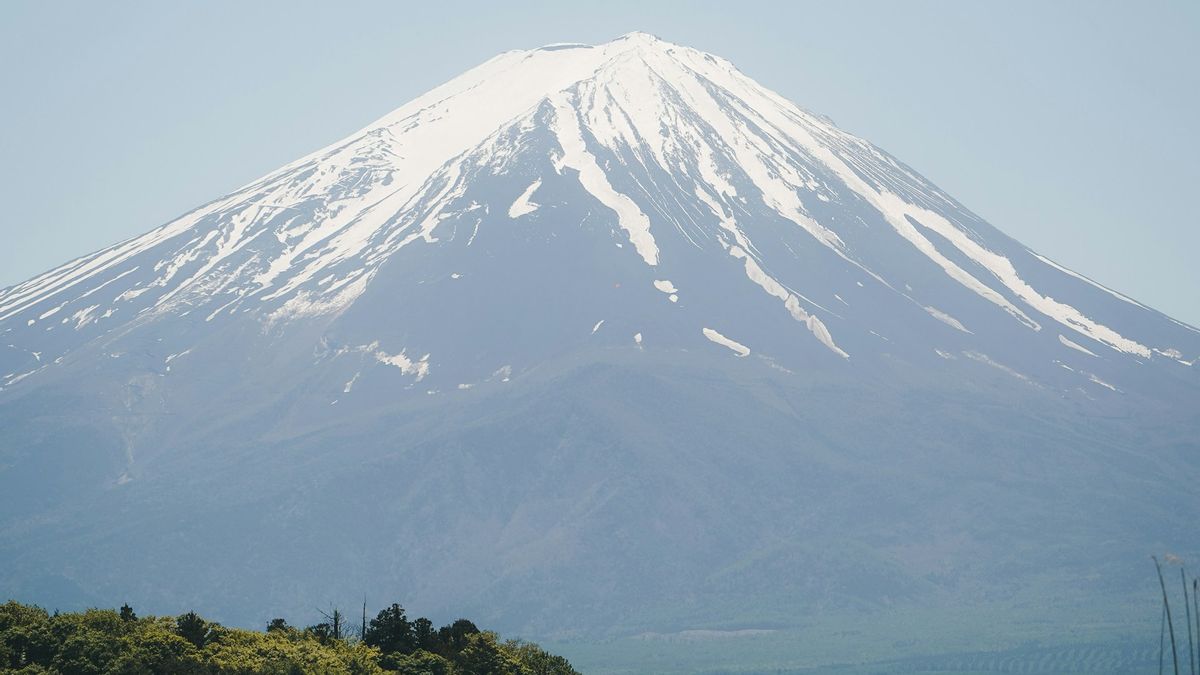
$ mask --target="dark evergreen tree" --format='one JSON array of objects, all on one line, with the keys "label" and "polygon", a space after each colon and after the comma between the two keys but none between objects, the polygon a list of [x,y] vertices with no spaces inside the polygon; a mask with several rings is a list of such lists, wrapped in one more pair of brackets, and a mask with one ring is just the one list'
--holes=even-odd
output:
[{"label": "dark evergreen tree", "polygon": [[439,645],[438,634],[432,623],[428,618],[421,617],[412,622],[412,631],[414,640],[417,648],[432,652],[436,652]]},{"label": "dark evergreen tree", "polygon": [[305,629],[305,633],[313,637],[323,644],[327,644],[333,640],[334,632],[332,626],[328,623],[319,623]]},{"label": "dark evergreen tree", "polygon": [[481,632],[474,623],[466,619],[458,619],[449,626],[442,629],[439,633],[446,631],[446,637],[443,641],[448,648],[455,652],[459,652],[467,646],[469,636],[477,634]]},{"label": "dark evergreen tree", "polygon": [[282,618],[275,618],[269,622],[266,628],[266,632],[279,631],[287,632],[293,628]]},{"label": "dark evergreen tree", "polygon": [[134,611],[128,604],[124,604],[120,609],[120,618],[124,621],[136,621],[137,617]]},{"label": "dark evergreen tree", "polygon": [[407,619],[405,611],[401,605],[395,604],[379,612],[376,618],[371,620],[363,639],[366,644],[378,648],[384,654],[396,653],[411,654],[417,647],[414,637],[412,625]]},{"label": "dark evergreen tree", "polygon": [[198,648],[202,648],[207,642],[211,634],[211,629],[208,623],[193,611],[179,616],[176,620],[176,633]]}]

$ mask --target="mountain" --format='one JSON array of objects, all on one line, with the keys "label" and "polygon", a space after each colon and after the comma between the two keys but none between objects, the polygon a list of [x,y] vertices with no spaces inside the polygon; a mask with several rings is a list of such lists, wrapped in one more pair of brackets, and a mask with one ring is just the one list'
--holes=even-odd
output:
[{"label": "mountain", "polygon": [[[561,44],[503,53],[337,142],[158,228],[0,291],[0,594],[62,605],[131,603],[155,612],[186,606],[235,624],[305,614],[315,602],[401,599],[420,614],[465,613],[528,636],[585,639],[705,630],[792,630],[831,618],[976,607],[998,645],[1061,611],[1100,627],[1127,625],[1147,586],[1146,555],[1169,548],[1186,554],[1200,509],[1196,456],[1200,427],[1200,332],[1068,269],[1008,238],[895,158],[759,85],[724,59],[636,32],[602,45]],[[1074,634],[1062,624],[1037,636]]]}]

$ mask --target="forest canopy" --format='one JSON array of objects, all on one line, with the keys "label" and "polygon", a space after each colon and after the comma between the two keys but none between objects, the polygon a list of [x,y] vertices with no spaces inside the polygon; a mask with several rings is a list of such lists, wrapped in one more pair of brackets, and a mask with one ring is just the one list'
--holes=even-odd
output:
[{"label": "forest canopy", "polygon": [[0,606],[0,673],[60,673],[66,675],[248,674],[295,675],[314,673],[324,675],[363,675],[397,673],[412,675],[578,675],[565,658],[547,653],[535,644],[518,640],[502,641],[494,632],[480,630],[466,618],[438,628],[424,617],[410,620],[399,603],[382,610],[375,618],[351,627],[338,609],[324,614],[325,621],[305,628],[292,627],[283,619],[272,620],[263,631],[228,628],[191,612],[174,617],[138,616],[128,604],[117,610],[92,609],[75,613],[51,613],[39,607],[10,601]]}]

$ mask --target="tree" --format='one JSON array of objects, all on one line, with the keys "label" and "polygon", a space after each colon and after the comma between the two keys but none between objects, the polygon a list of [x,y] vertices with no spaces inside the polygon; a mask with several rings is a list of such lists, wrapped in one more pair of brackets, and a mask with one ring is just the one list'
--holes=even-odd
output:
[{"label": "tree", "polygon": [[305,634],[312,637],[322,644],[326,644],[333,640],[333,627],[328,623],[319,623],[305,629]]},{"label": "tree", "polygon": [[0,671],[6,667],[16,670],[29,666],[48,667],[56,651],[58,639],[51,631],[49,614],[43,608],[23,605],[14,601],[10,601],[0,606]]},{"label": "tree", "polygon": [[480,632],[474,623],[466,619],[459,619],[449,625],[440,628],[438,634],[439,641],[444,649],[448,650],[448,653],[456,653],[466,647],[468,637]]},{"label": "tree", "polygon": [[76,675],[100,675],[107,672],[118,655],[117,644],[110,635],[94,631],[83,630],[67,638],[60,647],[52,663],[54,671]]},{"label": "tree", "polygon": [[523,675],[520,661],[501,647],[495,634],[490,632],[476,633],[466,636],[466,645],[453,659],[460,675]]},{"label": "tree", "polygon": [[520,661],[528,675],[580,675],[564,657],[548,653],[536,644],[519,640],[510,640],[504,644],[505,649],[515,656]]},{"label": "tree", "polygon": [[327,621],[326,625],[329,627],[329,637],[335,640],[341,640],[344,636],[344,615],[335,606],[330,613],[318,610]]},{"label": "tree", "polygon": [[366,644],[377,648],[384,654],[398,653],[405,654],[411,654],[417,647],[414,637],[412,625],[407,619],[405,611],[401,605],[395,604],[379,612],[376,618],[371,620],[363,639]]},{"label": "tree", "polygon": [[155,622],[149,623],[135,634],[127,636],[123,639],[122,652],[106,672],[111,675],[155,675],[161,673],[170,673],[174,675],[187,675],[203,673],[203,667],[199,652],[192,642],[171,631],[169,624]]},{"label": "tree", "polygon": [[431,652],[435,652],[439,645],[438,634],[432,623],[428,618],[421,617],[412,622],[412,628],[413,638],[416,644],[417,648]]},{"label": "tree", "polygon": [[197,648],[203,648],[210,636],[210,627],[208,623],[193,611],[179,616],[176,620],[176,634],[188,641]]},{"label": "tree", "polygon": [[380,660],[380,665],[385,669],[401,675],[449,675],[452,671],[452,664],[443,657],[418,648],[414,653],[408,655],[396,653],[383,656]]},{"label": "tree", "polygon": [[224,627],[191,612],[175,617],[136,616],[127,604],[122,611],[91,609],[81,612],[49,615],[45,610],[12,602],[0,605],[0,673],[84,675],[251,675],[303,675],[310,672],[325,675],[555,675],[578,675],[564,659],[547,654],[534,644],[515,641],[502,644],[494,633],[481,633],[472,621],[461,619],[436,631],[426,617],[410,622],[400,604],[387,608],[367,627],[370,637],[394,650],[387,653],[363,641],[339,639],[336,634],[345,632],[342,613],[334,609],[329,621],[299,632],[281,619],[272,620],[263,632]]}]

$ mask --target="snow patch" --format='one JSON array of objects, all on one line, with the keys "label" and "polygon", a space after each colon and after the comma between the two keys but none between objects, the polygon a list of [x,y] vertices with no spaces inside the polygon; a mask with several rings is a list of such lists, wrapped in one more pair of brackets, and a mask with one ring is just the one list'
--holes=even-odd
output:
[{"label": "snow patch", "polygon": [[115,302],[121,302],[135,299],[151,289],[148,287],[144,287],[142,288],[132,288],[123,292],[115,298]]},{"label": "snow patch", "polygon": [[997,305],[1035,330],[1039,330],[1040,326],[996,291],[971,275],[939,252],[934,244],[917,230],[914,223],[943,237],[962,253],[991,273],[1010,291],[1031,307],[1066,326],[1121,351],[1145,357],[1150,355],[1148,348],[1089,318],[1075,308],[1038,292],[1020,277],[1009,259],[987,248],[938,213],[910,203],[890,192],[874,190],[842,161],[826,148],[814,146],[812,152],[842,178],[847,185],[874,206],[894,228],[916,248],[940,266],[951,278]]},{"label": "snow patch", "polygon": [[552,99],[555,110],[553,130],[564,152],[562,159],[563,164],[578,171],[580,184],[604,205],[616,213],[620,227],[626,231],[632,244],[647,265],[654,266],[658,264],[659,250],[650,229],[649,219],[631,198],[615,190],[594,157],[587,149],[575,111],[563,94],[556,94]]},{"label": "snow patch", "polygon": [[1089,374],[1089,381],[1104,387],[1110,390],[1115,392],[1119,391],[1116,387],[1104,381],[1095,375],[1093,374]]},{"label": "snow patch", "polygon": [[183,351],[178,353],[173,353],[169,355],[165,358],[164,365],[168,365],[177,359],[181,357],[191,353],[192,349],[187,349]]},{"label": "snow patch", "polygon": [[962,323],[950,315],[931,306],[924,306],[926,312],[936,319],[964,333],[972,333],[972,331],[968,330]]},{"label": "snow patch", "polygon": [[818,318],[805,312],[799,305],[799,299],[763,270],[751,252],[754,248],[749,239],[712,196],[697,188],[695,194],[717,218],[720,227],[732,236],[735,243],[727,246],[727,251],[731,257],[742,261],[746,276],[753,282],[769,294],[783,301],[786,308],[794,319],[805,324],[813,335],[830,350],[844,358],[849,358],[848,354],[835,344],[828,330]]},{"label": "snow patch", "polygon": [[430,373],[429,352],[414,362],[407,354],[407,350],[403,349],[397,354],[390,354],[381,348],[378,339],[368,344],[351,347],[343,347],[338,349],[334,355],[336,356],[347,353],[367,354],[380,363],[397,368],[404,374],[415,376],[415,381],[419,382]]},{"label": "snow patch", "polygon": [[533,203],[530,199],[534,193],[541,185],[541,179],[539,178],[529,185],[519,197],[513,202],[508,211],[509,218],[514,219],[535,211],[539,208],[539,204]]},{"label": "snow patch", "polygon": [[719,332],[706,326],[702,331],[703,335],[709,340],[717,344],[725,347],[736,353],[738,357],[744,357],[749,355],[751,351],[748,347],[723,335]]},{"label": "snow patch", "polygon": [[791,293],[772,277],[764,272],[753,257],[739,246],[731,246],[730,253],[733,257],[744,261],[745,272],[747,276],[769,294],[783,300],[785,307],[795,320],[805,324],[811,333],[826,347],[843,358],[849,358],[849,354],[835,344],[829,331],[819,318],[806,312],[800,305],[798,297]]},{"label": "snow patch", "polygon": [[46,319],[55,314],[63,308],[67,303],[65,302],[41,314],[38,318],[38,320],[42,320]]},{"label": "snow patch", "polygon": [[95,313],[101,306],[97,304],[89,306],[76,312],[66,319],[64,319],[64,323],[68,320],[75,320],[74,330],[78,331],[88,324],[96,320]]},{"label": "snow patch", "polygon": [[985,354],[974,351],[967,351],[962,353],[968,358],[993,367],[1014,377],[1023,381],[1031,382],[1029,377],[1005,365],[995,361]]},{"label": "snow patch", "polygon": [[426,354],[416,361],[409,358],[403,349],[397,354],[391,355],[382,350],[378,349],[378,342],[374,342],[370,347],[376,360],[384,364],[398,368],[405,375],[415,375],[415,381],[420,382],[429,374],[429,360],[430,354]]},{"label": "snow patch", "polygon": [[339,313],[351,305],[365,290],[374,272],[361,273],[356,279],[341,282],[340,290],[331,295],[319,295],[302,290],[285,302],[277,309],[268,315],[265,326],[270,327],[277,323],[302,318]]},{"label": "snow patch", "polygon": [[1060,334],[1058,337],[1059,342],[1063,345],[1069,348],[1086,354],[1094,357],[1098,356],[1093,352]]}]

